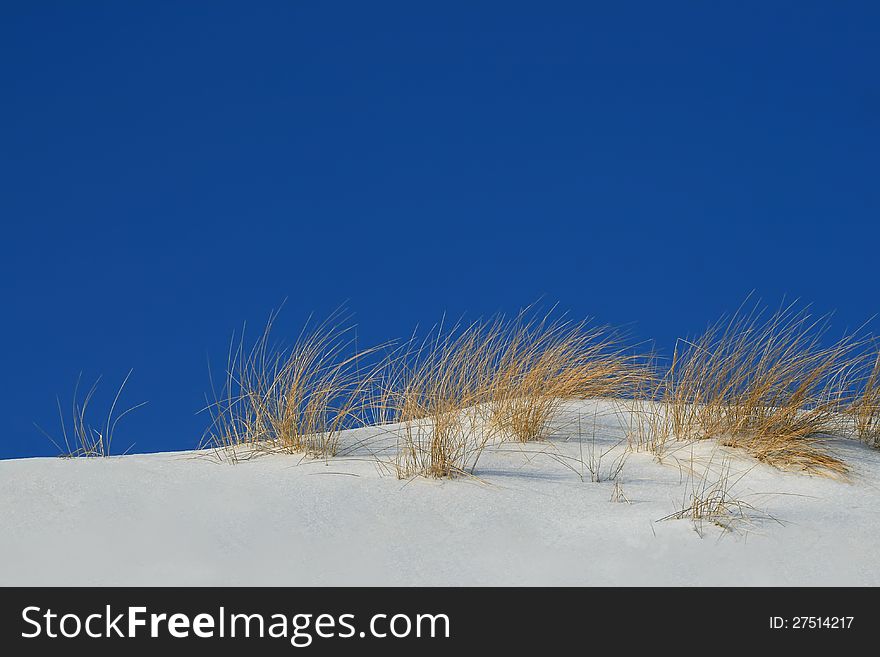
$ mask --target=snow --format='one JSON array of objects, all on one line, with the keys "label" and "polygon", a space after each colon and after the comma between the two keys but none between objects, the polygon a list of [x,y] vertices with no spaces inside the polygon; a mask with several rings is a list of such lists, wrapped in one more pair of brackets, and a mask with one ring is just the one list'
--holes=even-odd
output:
[{"label": "snow", "polygon": [[[363,428],[344,435],[348,453],[327,462],[276,453],[234,463],[219,461],[209,452],[184,452],[88,459],[27,459],[0,461],[0,585],[878,585],[880,574],[875,545],[880,532],[880,453],[849,439],[834,440],[830,447],[854,469],[848,481],[778,470],[710,441],[675,445],[661,463],[647,451],[630,453],[616,481],[628,501],[614,502],[615,481],[593,482],[582,464],[595,442],[595,453],[612,449],[602,462],[604,471],[621,452],[623,430],[611,402],[580,402],[568,405],[549,441],[523,445],[507,442],[489,445],[473,477],[439,481],[419,478],[402,481],[376,460],[389,459],[393,439],[386,430]],[[695,481],[719,471],[723,462],[742,475],[732,495],[754,508],[729,531],[706,521],[699,529],[688,519],[659,520],[681,509]],[[590,426],[579,438],[573,430],[576,415]]]}]

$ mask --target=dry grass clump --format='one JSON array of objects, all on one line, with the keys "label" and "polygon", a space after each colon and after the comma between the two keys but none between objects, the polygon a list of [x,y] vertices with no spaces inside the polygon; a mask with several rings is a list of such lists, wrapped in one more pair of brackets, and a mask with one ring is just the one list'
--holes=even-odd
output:
[{"label": "dry grass clump", "polygon": [[705,535],[704,524],[708,523],[727,531],[733,531],[760,518],[770,518],[739,497],[736,492],[737,486],[747,472],[734,476],[731,473],[730,457],[723,456],[718,467],[714,468],[715,454],[713,454],[699,478],[694,472],[689,473],[688,484],[681,508],[660,520],[686,519],[692,522],[694,529],[701,538]]},{"label": "dry grass clump", "polygon": [[846,464],[822,450],[822,440],[840,426],[841,411],[849,405],[847,387],[842,383],[856,359],[857,341],[851,337],[845,337],[829,345],[824,344],[827,323],[825,318],[813,319],[807,311],[788,306],[763,319],[758,308],[747,314],[739,313],[716,324],[695,340],[680,340],[675,350],[672,365],[658,387],[657,399],[662,402],[653,427],[653,431],[679,439],[718,438],[723,444],[744,448],[760,460],[778,466],[840,474],[847,472]]},{"label": "dry grass clump", "polygon": [[531,319],[527,309],[510,321],[501,316],[445,331],[441,327],[416,347],[413,341],[390,359],[377,405],[384,421],[401,423],[400,440],[396,470],[401,477],[420,475],[443,477],[471,473],[488,441],[497,438],[509,438],[524,442],[547,438],[550,423],[566,399],[615,396],[631,393],[646,372],[617,346],[616,336],[606,328],[589,328],[586,322],[552,321],[548,315]]},{"label": "dry grass clump", "polygon": [[112,453],[112,447],[118,423],[127,415],[138,408],[144,406],[147,402],[139,403],[117,414],[116,409],[124,389],[132,373],[131,369],[118,388],[105,420],[96,426],[91,423],[88,418],[90,405],[99,386],[102,377],[99,377],[86,393],[81,402],[79,396],[82,374],[78,377],[74,388],[70,422],[69,426],[62,408],[60,399],[56,397],[56,405],[59,416],[61,432],[61,441],[57,440],[38,425],[34,425],[58,448],[60,456],[67,458],[82,457],[109,457]]},{"label": "dry grass clump", "polygon": [[272,313],[263,332],[250,349],[246,349],[243,336],[230,346],[224,383],[219,392],[212,385],[214,400],[208,407],[212,420],[202,445],[223,449],[234,461],[243,455],[269,451],[281,451],[327,458],[338,453],[340,431],[362,424],[366,389],[375,374],[375,368],[363,370],[363,360],[376,349],[357,351],[349,319],[337,311],[321,323],[311,327],[307,325],[291,348],[283,348],[270,342],[270,333],[278,312]]},{"label": "dry grass clump", "polygon": [[493,423],[516,440],[526,442],[546,438],[552,420],[565,400],[595,398],[627,398],[633,395],[647,376],[647,371],[634,356],[627,354],[620,346],[619,337],[607,327],[592,327],[589,322],[553,321],[547,315],[531,321],[523,314],[510,323],[502,324],[495,337],[495,365],[492,375],[490,400]]},{"label": "dry grass clump", "polygon": [[856,434],[865,443],[876,448],[880,446],[880,353],[875,359],[862,389],[853,406],[853,414],[855,422]]},{"label": "dry grass clump", "polygon": [[490,436],[484,429],[481,405],[488,401],[491,388],[494,327],[476,323],[461,329],[455,327],[446,333],[441,326],[419,345],[412,340],[386,361],[379,389],[373,400],[374,415],[383,423],[397,423],[398,448],[394,466],[399,478],[409,478],[418,475],[439,478],[472,473]]}]

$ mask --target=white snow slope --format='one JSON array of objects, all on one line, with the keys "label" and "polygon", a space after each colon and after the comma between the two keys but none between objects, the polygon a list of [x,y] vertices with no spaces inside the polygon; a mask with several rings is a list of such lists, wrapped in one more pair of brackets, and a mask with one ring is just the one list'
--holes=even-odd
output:
[{"label": "white snow slope", "polygon": [[[0,585],[879,585],[880,579],[877,540],[880,535],[880,453],[852,440],[833,441],[832,449],[853,467],[849,482],[778,470],[705,440],[696,445],[676,444],[661,463],[647,452],[630,453],[617,480],[627,501],[611,502],[615,482],[593,483],[582,461],[613,447],[602,463],[603,474],[623,449],[619,422],[606,401],[570,404],[566,421],[544,444],[492,444],[480,458],[475,478],[400,481],[361,448],[325,463],[288,455],[263,455],[234,465],[198,452],[137,455],[99,459],[29,459],[0,461]],[[679,510],[706,472],[711,484],[728,456],[732,474],[745,473],[731,494],[753,508],[728,532],[708,521],[700,528],[687,519],[659,520]],[[579,436],[570,427],[576,414],[590,427]],[[374,430],[364,429],[346,434],[346,441],[357,442]],[[382,452],[383,436],[377,436],[371,448]]]}]

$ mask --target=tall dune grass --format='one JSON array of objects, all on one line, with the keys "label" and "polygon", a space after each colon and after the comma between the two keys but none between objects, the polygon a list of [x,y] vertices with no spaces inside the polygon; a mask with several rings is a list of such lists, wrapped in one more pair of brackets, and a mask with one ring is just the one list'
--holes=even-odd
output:
[{"label": "tall dune grass", "polygon": [[848,467],[825,449],[828,435],[843,433],[847,421],[869,445],[879,443],[880,358],[851,386],[865,342],[850,335],[828,343],[827,317],[816,318],[792,304],[768,315],[759,307],[720,320],[696,338],[678,340],[670,365],[662,371],[655,357],[633,353],[613,329],[538,313],[530,307],[509,319],[501,315],[467,324],[439,325],[420,341],[413,337],[380,359],[377,349],[357,350],[349,319],[337,312],[318,325],[308,325],[291,347],[277,347],[269,338],[277,314],[273,313],[260,337],[247,349],[243,337],[231,343],[224,381],[209,407],[212,418],[205,444],[222,448],[234,458],[269,450],[330,458],[339,452],[341,431],[362,425],[384,425],[379,434],[395,436],[397,443],[393,466],[399,477],[449,477],[473,473],[487,444],[498,441],[540,441],[551,437],[554,422],[567,400],[613,398],[629,420],[630,445],[661,453],[669,441],[713,438],[725,445],[743,448],[760,460],[773,465],[834,474],[844,474]]},{"label": "tall dune grass", "polygon": [[494,329],[477,323],[461,328],[456,326],[446,332],[441,325],[419,344],[413,338],[387,360],[379,392],[374,397],[375,413],[385,421],[398,424],[398,442],[395,466],[398,476],[404,478],[420,475],[439,478],[472,473],[490,436],[483,428],[481,405],[488,401],[492,373],[490,344]]},{"label": "tall dune grass", "polygon": [[441,326],[420,344],[412,341],[389,361],[379,405],[386,421],[401,424],[401,436],[396,466],[399,476],[423,475],[441,477],[472,472],[487,442],[497,439],[510,439],[523,442],[545,439],[549,435],[550,423],[566,400],[631,394],[645,374],[634,357],[626,355],[614,333],[605,327],[590,327],[587,322],[551,320],[550,315],[535,315],[528,309],[509,320],[500,316],[444,331]]},{"label": "tall dune grass", "polygon": [[662,435],[682,439],[718,438],[723,444],[744,448],[760,460],[778,466],[840,474],[847,471],[846,465],[823,448],[823,441],[840,427],[841,413],[852,401],[843,382],[856,359],[860,341],[850,335],[827,344],[827,318],[813,318],[809,312],[789,305],[765,318],[758,306],[746,313],[741,310],[728,319],[722,319],[694,340],[680,340],[675,349],[671,366],[658,386],[656,398],[662,403],[652,430]]},{"label": "tall dune grass", "polygon": [[591,326],[588,321],[551,320],[549,315],[531,318],[521,315],[500,329],[490,395],[491,419],[494,425],[521,443],[547,438],[553,420],[566,400],[596,398],[630,398],[648,375],[641,359],[624,349],[619,335],[607,326]]},{"label": "tall dune grass", "polygon": [[880,354],[877,354],[872,367],[854,404],[853,412],[855,423],[856,432],[859,438],[867,444],[876,448],[880,447]]},{"label": "tall dune grass", "polygon": [[212,383],[213,399],[207,408],[211,415],[211,423],[202,444],[222,449],[234,459],[264,451],[280,451],[328,458],[338,453],[340,432],[363,423],[364,393],[373,376],[373,370],[364,370],[364,361],[375,349],[358,350],[349,319],[337,310],[321,323],[306,326],[292,346],[283,347],[271,342],[271,332],[278,313],[272,313],[263,332],[250,348],[246,348],[244,337],[231,341],[223,385],[218,389]]},{"label": "tall dune grass", "polygon": [[[358,349],[350,317],[338,310],[321,323],[308,323],[290,347],[275,343],[271,335],[278,313],[271,312],[265,328],[251,345],[242,336],[231,341],[220,387],[213,385],[207,409],[212,419],[200,446],[217,448],[234,460],[262,452],[280,451],[328,458],[338,454],[343,430],[369,425],[388,425],[378,433],[398,438],[394,468],[400,477],[471,475],[488,443],[495,441],[535,442],[549,438],[567,400],[613,399],[625,421],[630,447],[662,454],[670,441],[716,439],[722,444],[745,449],[761,461],[777,466],[833,474],[846,474],[848,466],[826,449],[827,437],[854,433],[867,444],[880,448],[880,354],[855,333],[828,342],[828,317],[816,317],[792,304],[768,315],[759,305],[718,321],[696,338],[677,340],[670,366],[660,369],[656,355],[635,354],[612,328],[536,312],[531,306],[509,319],[502,315],[448,328],[441,324],[419,343],[414,337],[382,358],[385,347]],[[62,433],[60,441],[43,431],[65,456],[109,456],[119,421],[142,404],[115,414],[129,372],[116,394],[105,421],[97,426],[88,420],[98,381],[79,400],[80,382],[76,386],[69,426],[58,402]]]}]

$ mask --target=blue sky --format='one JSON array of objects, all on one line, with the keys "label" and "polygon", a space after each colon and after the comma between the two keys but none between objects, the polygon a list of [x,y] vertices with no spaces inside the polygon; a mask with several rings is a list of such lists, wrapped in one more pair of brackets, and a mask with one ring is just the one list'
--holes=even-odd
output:
[{"label": "blue sky", "polygon": [[54,425],[54,395],[69,396],[77,376],[106,376],[108,389],[134,367],[126,400],[151,402],[122,426],[120,442],[141,451],[194,447],[206,422],[198,411],[208,386],[206,358],[222,362],[229,335],[245,321],[257,324],[286,297],[278,336],[294,335],[310,312],[322,316],[344,301],[356,315],[363,344],[403,336],[443,314],[511,312],[541,296],[578,315],[629,326],[639,339],[654,339],[661,350],[737,305],[753,289],[770,303],[799,296],[822,312],[834,310],[841,330],[877,313],[878,204],[880,5],[865,2],[623,3],[159,2],[5,3],[0,11],[0,283],[3,301],[0,457],[52,454],[54,449],[31,424]]}]

